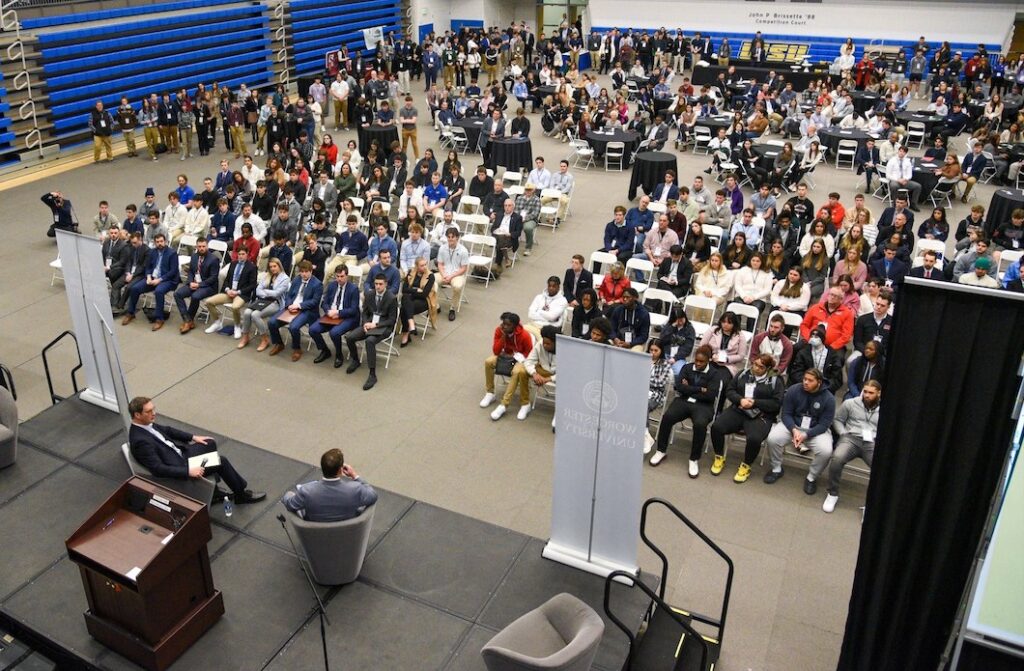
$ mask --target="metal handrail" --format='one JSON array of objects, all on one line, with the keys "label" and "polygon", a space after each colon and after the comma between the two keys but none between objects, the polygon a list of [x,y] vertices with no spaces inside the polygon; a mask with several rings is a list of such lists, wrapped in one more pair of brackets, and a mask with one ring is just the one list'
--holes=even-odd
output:
[{"label": "metal handrail", "polygon": [[65,337],[70,336],[75,342],[75,351],[78,358],[78,365],[71,370],[71,378],[74,391],[77,395],[79,388],[75,375],[83,366],[79,349],[77,338],[71,330],[66,330],[49,342],[42,350],[42,357],[52,405],[54,405],[67,398],[55,394],[47,356],[48,351],[62,341]]},{"label": "metal handrail", "polygon": [[621,570],[615,570],[606,577],[604,592],[604,610],[608,617],[627,635],[630,642],[625,669],[629,671],[632,666],[636,637],[632,632],[610,609],[610,589],[612,584],[617,578],[628,579],[630,583],[629,587],[638,587],[647,594],[658,607],[663,610],[685,631],[696,638],[701,646],[701,667],[702,671],[707,667],[708,646],[703,636],[691,626],[655,592],[632,573]]},{"label": "metal handrail", "polygon": [[33,101],[33,88],[25,57],[24,44],[22,38],[20,21],[13,5],[18,4],[16,0],[0,0],[0,30],[14,33],[14,40],[7,46],[6,55],[8,61],[17,65],[18,69],[12,79],[14,90],[26,92],[27,100],[19,106],[18,110],[20,119],[31,123],[31,129],[22,139],[27,150],[36,150],[40,158],[44,157],[42,138],[39,128],[35,105]]},{"label": "metal handrail", "polygon": [[651,506],[656,504],[664,506],[671,512],[702,540],[707,545],[727,563],[728,573],[721,613],[718,619],[694,613],[690,614],[692,618],[718,628],[718,640],[721,645],[723,637],[734,572],[734,564],[730,557],[712,540],[684,515],[671,503],[657,497],[646,500],[642,508],[640,530],[641,539],[662,561],[661,581],[659,588],[659,598],[664,599],[668,573],[668,559],[662,550],[648,537],[646,527],[648,511]]}]

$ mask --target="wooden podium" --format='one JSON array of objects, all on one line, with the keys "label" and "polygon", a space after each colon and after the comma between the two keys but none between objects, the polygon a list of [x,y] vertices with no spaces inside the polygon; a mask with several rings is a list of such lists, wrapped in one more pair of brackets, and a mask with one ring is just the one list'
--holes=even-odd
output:
[{"label": "wooden podium", "polygon": [[155,671],[166,669],[213,625],[224,612],[222,593],[214,588],[206,544],[212,537],[208,510],[204,504],[139,477],[133,477],[124,483],[66,542],[69,558],[79,566],[90,609],[84,614],[89,634],[108,647],[145,668]]}]

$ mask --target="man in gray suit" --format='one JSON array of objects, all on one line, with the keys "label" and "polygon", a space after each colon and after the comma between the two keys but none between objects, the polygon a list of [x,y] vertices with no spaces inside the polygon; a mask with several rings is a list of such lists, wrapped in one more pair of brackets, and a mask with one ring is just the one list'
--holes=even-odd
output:
[{"label": "man in gray suit", "polygon": [[668,140],[669,130],[668,125],[664,123],[664,119],[660,114],[655,117],[654,123],[647,133],[646,138],[649,142],[649,149],[653,151],[660,150]]},{"label": "man in gray suit", "polygon": [[295,486],[297,491],[287,491],[281,502],[290,511],[312,522],[335,522],[353,518],[377,501],[378,496],[373,487],[363,481],[350,465],[344,463],[344,457],[341,449],[333,448],[324,453],[321,458],[321,466],[323,477],[319,480]]},{"label": "man in gray suit", "polygon": [[494,109],[490,118],[485,121],[480,133],[479,140],[480,150],[486,164],[490,155],[490,142],[495,139],[503,138],[505,135],[505,121],[502,117],[500,110]]},{"label": "man in gray suit", "polygon": [[361,366],[357,345],[358,341],[365,341],[364,348],[369,371],[368,377],[363,387],[364,391],[371,390],[377,381],[376,372],[376,345],[393,334],[398,318],[398,300],[394,293],[387,290],[387,278],[383,272],[378,272],[373,278],[373,288],[364,295],[362,314],[362,324],[357,328],[347,333],[346,340],[350,355],[350,362],[345,372],[351,374]]}]

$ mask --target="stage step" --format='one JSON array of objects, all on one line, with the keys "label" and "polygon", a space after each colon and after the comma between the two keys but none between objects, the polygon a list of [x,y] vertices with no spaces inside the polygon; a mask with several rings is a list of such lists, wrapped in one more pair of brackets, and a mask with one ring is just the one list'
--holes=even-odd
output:
[{"label": "stage step", "polygon": [[[629,671],[714,671],[719,652],[719,644],[715,639],[705,636],[704,639],[708,646],[707,665],[702,667],[701,662],[702,647],[697,639],[682,629],[669,615],[659,608],[655,608],[642,637],[637,644]],[[679,609],[672,609],[691,625],[689,613]]]}]

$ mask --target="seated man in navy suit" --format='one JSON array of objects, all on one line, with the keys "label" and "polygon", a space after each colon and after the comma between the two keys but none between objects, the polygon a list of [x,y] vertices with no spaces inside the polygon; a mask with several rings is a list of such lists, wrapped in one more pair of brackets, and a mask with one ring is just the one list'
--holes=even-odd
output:
[{"label": "seated man in navy suit", "polygon": [[[156,424],[155,406],[151,399],[146,397],[137,397],[130,400],[129,407],[132,422],[129,432],[129,446],[133,457],[156,477],[182,479],[203,477],[207,475],[220,476],[232,491],[237,504],[255,503],[266,498],[265,492],[254,492],[249,489],[246,480],[233,467],[225,456],[220,455],[220,465],[214,467],[188,466],[188,458],[217,451],[216,441],[210,436],[193,435],[171,426]],[[215,500],[222,500],[225,494],[218,489]]]},{"label": "seated man in navy suit", "polygon": [[[195,328],[194,321],[202,300],[214,295],[217,291],[220,263],[220,258],[216,254],[208,252],[208,243],[205,237],[199,237],[196,243],[196,250],[192,255],[190,262],[187,283],[180,285],[174,293],[174,298],[183,322],[179,332],[184,334]],[[186,297],[191,299],[187,307],[185,301]]]},{"label": "seated man in navy suit", "polygon": [[348,266],[343,263],[335,267],[335,278],[328,286],[324,294],[321,306],[325,318],[338,319],[339,323],[333,325],[318,321],[310,325],[309,334],[319,350],[318,356],[314,359],[314,363],[320,363],[330,358],[330,351],[325,342],[322,334],[326,329],[335,348],[334,368],[340,368],[344,361],[341,337],[358,325],[359,315],[359,290],[355,282],[348,282]]},{"label": "seated man in navy suit", "polygon": [[[312,275],[313,266],[309,261],[303,260],[298,265],[299,277],[293,279],[287,296],[285,309],[270,321],[268,325],[273,346],[269,353],[272,357],[278,354],[284,349],[284,344],[280,331],[281,327],[287,323],[292,343],[292,362],[298,361],[301,357],[301,327],[319,321],[319,307],[323,292],[323,284]],[[286,313],[292,315],[291,322],[286,322],[280,318]]]},{"label": "seated man in navy suit", "polygon": [[140,296],[144,293],[155,292],[155,307],[152,319],[153,325],[152,330],[157,331],[162,327],[167,317],[164,311],[164,299],[166,294],[174,289],[180,282],[178,255],[167,247],[167,240],[165,234],[159,233],[154,237],[155,247],[147,257],[145,277],[135,282],[129,289],[129,298],[125,316],[122,321],[122,325],[126,325],[135,319],[135,314]]},{"label": "seated man in navy suit", "polygon": [[356,344],[363,340],[369,375],[363,387],[364,392],[376,385],[376,345],[393,334],[398,318],[398,298],[387,289],[387,279],[383,273],[377,273],[373,278],[373,289],[365,293],[361,317],[363,324],[347,334],[346,339],[350,355],[350,361],[345,373],[352,374],[361,364]]},{"label": "seated man in navy suit", "polygon": [[898,247],[892,243],[887,243],[884,249],[884,256],[871,263],[869,269],[869,276],[878,277],[884,282],[884,286],[896,291],[902,283],[909,269],[908,264],[896,257]]},{"label": "seated man in navy suit", "polygon": [[333,448],[324,453],[321,458],[321,468],[323,476],[320,480],[297,485],[295,491],[287,491],[281,502],[290,511],[311,522],[338,522],[356,517],[368,507],[374,505],[378,497],[373,487],[363,481],[350,465],[344,463],[344,457],[341,449]]},{"label": "seated man in navy suit", "polygon": [[655,202],[667,203],[670,200],[678,200],[679,196],[679,189],[675,182],[676,173],[672,170],[668,170],[665,174],[664,181],[655,186],[651,200]]}]

